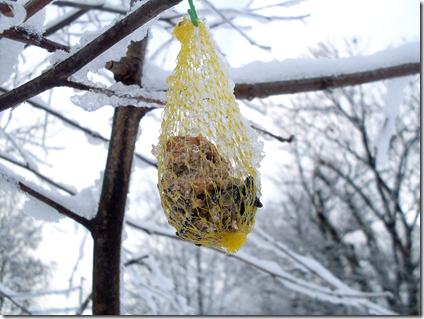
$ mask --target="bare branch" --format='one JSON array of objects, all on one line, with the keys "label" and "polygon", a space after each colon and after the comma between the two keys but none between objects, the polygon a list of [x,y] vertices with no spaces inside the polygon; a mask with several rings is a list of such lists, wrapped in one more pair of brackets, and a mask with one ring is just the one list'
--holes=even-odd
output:
[{"label": "bare branch", "polygon": [[92,5],[85,3],[80,2],[82,3],[67,1],[58,0],[53,3],[53,4],[59,6],[63,6],[74,7],[82,9],[87,11],[90,10],[97,10],[114,13],[123,14],[127,14],[128,10],[116,8],[117,7],[107,6],[103,5],[105,4],[96,5]]},{"label": "bare branch", "polygon": [[289,94],[338,88],[339,87],[352,86],[377,81],[398,77],[416,74],[420,73],[421,68],[419,63],[409,63],[386,68],[382,68],[359,73],[343,74],[333,76],[324,78],[321,77],[317,78],[301,79],[285,81],[257,83],[247,84],[236,84],[234,91],[236,98],[241,99],[265,98],[272,95]]},{"label": "bare branch", "polygon": [[32,315],[32,313],[27,310],[24,306],[22,306],[15,301],[7,294],[3,292],[0,289],[0,294],[7,298],[8,299],[16,306],[25,312],[30,315]]},{"label": "bare branch", "polygon": [[72,14],[68,16],[65,16],[64,18],[53,25],[49,26],[46,30],[43,35],[48,36],[54,33],[60,29],[66,26],[71,24],[72,22],[76,20],[81,16],[85,14],[89,10],[81,9]]},{"label": "bare branch", "polygon": [[83,315],[82,314],[87,307],[92,298],[92,293],[90,293],[85,300],[81,305],[81,306],[75,314],[77,316]]},{"label": "bare branch", "polygon": [[27,186],[21,182],[17,182],[21,190],[27,193],[37,199],[57,210],[60,213],[72,219],[80,224],[84,226],[91,232],[92,230],[92,222],[89,220],[83,217],[78,215],[54,201],[38,192]]},{"label": "bare branch", "polygon": [[286,142],[291,143],[294,139],[294,135],[292,135],[288,138],[287,139],[279,136],[277,136],[265,130],[259,128],[253,125],[251,125],[252,128],[266,135],[268,135],[276,139],[281,142]]}]

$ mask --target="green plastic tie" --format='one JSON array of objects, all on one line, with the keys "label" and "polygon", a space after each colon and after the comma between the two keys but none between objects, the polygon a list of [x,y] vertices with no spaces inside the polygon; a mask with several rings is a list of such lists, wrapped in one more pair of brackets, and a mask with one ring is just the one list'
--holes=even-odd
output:
[{"label": "green plastic tie", "polygon": [[190,9],[187,10],[188,14],[189,12],[190,18],[191,20],[194,25],[194,26],[198,27],[198,22],[197,24],[198,17],[192,0],[187,0],[189,1]]}]

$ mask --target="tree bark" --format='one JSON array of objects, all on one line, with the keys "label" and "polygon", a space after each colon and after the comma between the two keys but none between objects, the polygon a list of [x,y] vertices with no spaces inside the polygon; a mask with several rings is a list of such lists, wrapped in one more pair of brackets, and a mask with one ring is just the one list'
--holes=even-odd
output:
[{"label": "tree bark", "polygon": [[115,108],[112,133],[103,184],[98,213],[94,220],[92,234],[94,242],[93,269],[93,315],[120,315],[120,262],[121,238],[126,202],[139,122],[145,112],[145,108],[137,108],[129,106]]},{"label": "tree bark", "polygon": [[[92,234],[94,242],[93,267],[93,315],[120,315],[120,259],[123,223],[132,165],[139,123],[142,118],[151,108],[138,108],[131,106],[115,107],[112,131],[98,212],[94,220]],[[127,85],[137,84],[141,85],[142,72],[148,39],[147,35],[142,41],[132,42],[128,49],[126,56],[121,59],[121,63],[127,65],[128,69],[118,68],[114,73],[115,79]]]},{"label": "tree bark", "polygon": [[316,91],[347,86],[352,86],[371,82],[420,73],[421,67],[420,63],[411,63],[357,73],[347,74],[342,74],[329,77],[323,77],[283,81],[245,84],[240,83],[235,85],[234,93],[237,99],[246,99],[250,100],[254,98],[263,98],[274,95],[287,94]]}]

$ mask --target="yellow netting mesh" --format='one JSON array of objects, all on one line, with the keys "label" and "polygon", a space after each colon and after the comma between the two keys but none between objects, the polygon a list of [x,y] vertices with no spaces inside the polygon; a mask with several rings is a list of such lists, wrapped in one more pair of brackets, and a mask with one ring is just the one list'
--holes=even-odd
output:
[{"label": "yellow netting mesh", "polygon": [[163,120],[158,145],[153,147],[153,154],[158,158],[158,186],[164,211],[170,224],[176,228],[178,236],[199,245],[211,246],[224,250],[228,253],[237,251],[244,245],[248,233],[253,229],[257,207],[263,206],[259,201],[260,193],[260,185],[258,171],[263,145],[257,141],[257,136],[242,116],[240,112],[233,93],[234,84],[228,80],[228,71],[221,57],[217,52],[209,28],[199,21],[197,27],[184,17],[182,22],[175,28],[173,34],[181,43],[181,49],[177,58],[177,65],[172,74],[168,79],[167,103],[162,116]]}]

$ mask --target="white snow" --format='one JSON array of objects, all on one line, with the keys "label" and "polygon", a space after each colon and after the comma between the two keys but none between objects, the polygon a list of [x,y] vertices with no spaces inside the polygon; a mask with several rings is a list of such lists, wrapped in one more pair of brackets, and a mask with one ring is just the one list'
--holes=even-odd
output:
[{"label": "white snow", "polygon": [[403,91],[407,86],[412,77],[410,76],[398,78],[385,81],[387,92],[385,96],[385,103],[384,110],[385,120],[380,130],[376,143],[376,161],[377,169],[380,170],[385,168],[388,162],[388,157],[391,137],[395,134],[396,127],[395,123],[397,118],[400,113],[401,106],[403,99]]},{"label": "white snow", "polygon": [[4,32],[3,31],[15,26],[22,24],[26,17],[26,11],[23,6],[23,4],[27,1],[21,0],[17,0],[16,2],[8,1],[5,2],[11,6],[14,17],[7,17],[3,15],[0,15],[0,33]]},{"label": "white snow", "polygon": [[[107,88],[107,90],[115,91],[115,95],[110,96],[106,94],[89,91],[81,94],[77,94],[71,97],[71,101],[76,105],[79,106],[87,111],[94,111],[106,105],[110,105],[115,107],[120,106],[131,105],[136,107],[139,106],[145,106],[149,104],[145,101],[137,99],[137,97],[141,97],[154,100],[165,101],[165,92],[151,92],[141,88],[137,85],[126,86],[120,82],[119,82]],[[100,83],[93,83],[93,86],[100,89],[106,89],[106,86]],[[79,93],[81,92],[76,90]]]},{"label": "white snow", "polygon": [[86,188],[74,196],[66,196],[47,190],[36,184],[14,173],[4,166],[0,164],[0,192],[12,191],[13,192],[20,192],[26,196],[26,200],[24,204],[24,212],[36,219],[52,222],[57,222],[66,217],[50,206],[21,191],[16,183],[20,182],[75,213],[90,220],[95,217],[97,211],[103,177],[102,179],[102,175],[95,181],[94,185]]},{"label": "white snow", "polygon": [[25,44],[20,42],[14,41],[4,38],[3,37],[0,41],[0,85],[2,85],[9,80],[11,76],[14,72],[16,68],[18,62],[19,54],[24,48]]},{"label": "white snow", "polygon": [[[10,18],[0,14],[0,33],[12,27],[21,25],[27,31],[32,34],[35,34],[41,37],[41,36],[44,31],[44,22],[46,13],[45,9],[41,10],[38,12],[24,23],[23,22],[26,17],[26,11],[23,6],[24,0],[19,0],[16,2],[7,2],[13,7],[14,17]],[[16,68],[18,61],[19,55],[24,48],[25,44],[17,41],[13,41],[6,38],[0,38],[0,86],[2,85],[10,79]]]},{"label": "white snow", "polygon": [[[366,56],[356,56],[338,59],[324,58],[302,58],[279,60],[275,59],[269,62],[255,61],[238,68],[230,68],[230,77],[236,84],[247,83],[245,84],[293,80],[300,79],[332,76],[352,73],[363,72],[380,68],[393,66],[406,63],[420,63],[420,42],[410,42],[395,48],[391,48]],[[143,79],[143,86],[149,90],[164,90],[167,88],[166,83],[166,78],[172,73],[150,64],[146,64],[147,77]]]}]

